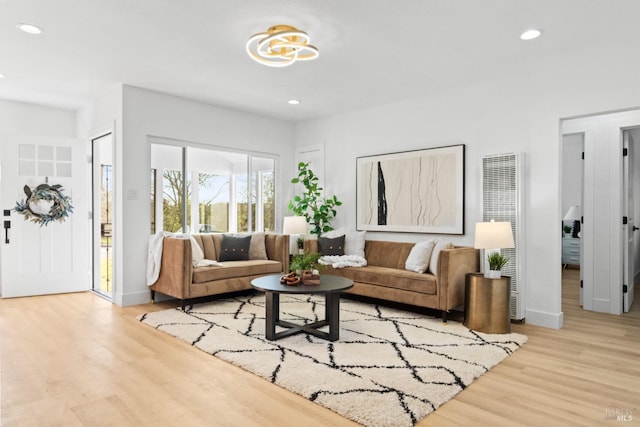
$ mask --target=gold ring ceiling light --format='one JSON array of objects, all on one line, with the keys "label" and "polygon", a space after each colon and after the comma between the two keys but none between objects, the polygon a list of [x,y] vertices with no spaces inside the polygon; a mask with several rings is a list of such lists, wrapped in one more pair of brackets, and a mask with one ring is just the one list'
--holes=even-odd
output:
[{"label": "gold ring ceiling light", "polygon": [[310,44],[310,38],[308,34],[288,25],[276,25],[271,27],[265,32],[255,34],[248,39],[246,46],[247,52],[252,59],[262,64],[273,67],[283,67],[288,66],[298,61],[315,59],[319,54],[318,49],[314,46]]}]

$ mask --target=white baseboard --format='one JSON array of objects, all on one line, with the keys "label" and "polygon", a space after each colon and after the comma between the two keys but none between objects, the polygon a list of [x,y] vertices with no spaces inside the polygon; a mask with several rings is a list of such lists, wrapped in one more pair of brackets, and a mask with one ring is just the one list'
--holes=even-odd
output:
[{"label": "white baseboard", "polygon": [[563,312],[555,313],[551,313],[534,310],[526,310],[526,323],[545,327],[554,329],[558,329],[562,328],[563,322]]},{"label": "white baseboard", "polygon": [[114,295],[114,304],[125,307],[134,305],[145,304],[150,302],[150,290],[145,290],[131,293],[123,294],[118,294]]}]

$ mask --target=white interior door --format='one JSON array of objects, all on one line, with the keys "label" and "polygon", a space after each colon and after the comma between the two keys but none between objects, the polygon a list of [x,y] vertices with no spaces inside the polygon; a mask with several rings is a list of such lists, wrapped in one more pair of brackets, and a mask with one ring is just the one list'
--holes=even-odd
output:
[{"label": "white interior door", "polygon": [[625,131],[623,138],[623,147],[627,150],[627,154],[623,159],[623,189],[624,211],[627,218],[627,223],[624,229],[624,236],[623,243],[624,247],[623,256],[623,311],[628,312],[633,302],[634,296],[635,257],[634,254],[635,245],[634,238],[634,203],[633,176],[633,145],[630,141],[629,131]]},{"label": "white interior door", "polygon": [[[90,289],[89,239],[87,157],[83,142],[79,139],[26,136],[0,136],[1,167],[0,180],[0,198],[3,210],[3,221],[10,221],[8,235],[2,240],[1,263],[1,289],[3,298],[81,291]],[[26,200],[25,185],[33,189],[48,180],[49,185],[62,185],[64,194],[70,197],[74,212],[63,222],[55,221],[45,225],[30,222],[14,210],[17,201]]]}]

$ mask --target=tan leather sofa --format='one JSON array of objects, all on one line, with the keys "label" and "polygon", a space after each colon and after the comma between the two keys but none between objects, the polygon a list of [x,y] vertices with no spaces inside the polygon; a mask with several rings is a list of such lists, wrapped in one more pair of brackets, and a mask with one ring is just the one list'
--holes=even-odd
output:
[{"label": "tan leather sofa", "polygon": [[[228,261],[220,262],[220,266],[193,267],[192,258],[192,249],[190,240],[168,237],[163,238],[162,258],[159,278],[150,286],[152,303],[155,299],[155,292],[159,292],[181,300],[181,309],[192,299],[238,291],[252,289],[250,281],[255,278],[269,274],[277,274],[288,271],[289,257],[289,235],[265,233],[264,237],[267,260]],[[205,259],[218,260],[221,253],[222,234],[194,234],[195,239],[203,251]]]},{"label": "tan leather sofa", "polygon": [[[355,285],[347,293],[434,309],[442,311],[443,320],[446,321],[448,312],[452,309],[464,304],[466,273],[479,271],[479,251],[471,247],[458,247],[442,250],[437,261],[437,275],[426,273],[417,273],[405,270],[405,263],[415,243],[365,240],[365,249],[366,267],[354,267],[338,268],[326,267],[321,274],[331,274],[352,279]],[[306,240],[305,249],[316,253],[318,249],[316,240]]]}]

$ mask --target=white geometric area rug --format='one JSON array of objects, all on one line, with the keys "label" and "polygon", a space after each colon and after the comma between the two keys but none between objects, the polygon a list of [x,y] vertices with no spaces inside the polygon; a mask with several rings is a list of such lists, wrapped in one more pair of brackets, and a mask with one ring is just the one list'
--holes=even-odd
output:
[{"label": "white geometric area rug", "polygon": [[[453,397],[489,369],[511,354],[528,339],[519,334],[486,334],[473,331],[456,322],[450,321],[445,326],[440,319],[401,310],[344,299],[340,303],[340,341],[331,342],[302,333],[272,342],[265,339],[265,294],[259,294],[225,299],[197,305],[184,313],[177,308],[140,315],[139,320],[215,356],[247,370],[365,426],[412,426]],[[302,295],[294,296],[280,295],[280,319],[298,323],[311,323],[324,318],[324,297]]]}]

